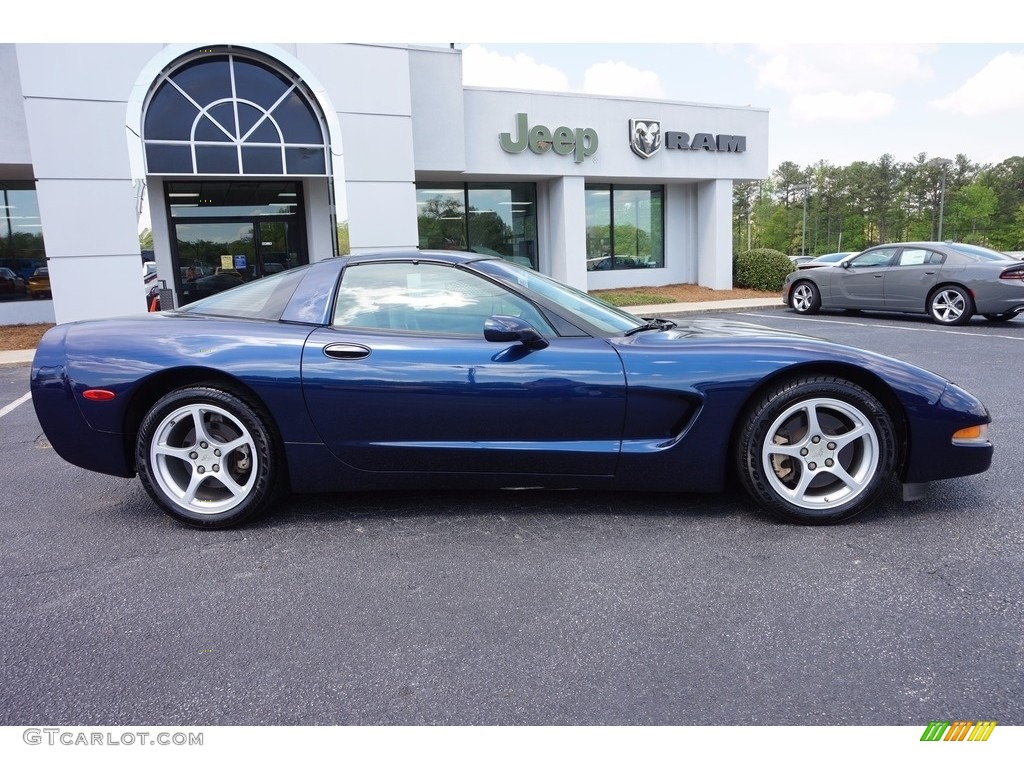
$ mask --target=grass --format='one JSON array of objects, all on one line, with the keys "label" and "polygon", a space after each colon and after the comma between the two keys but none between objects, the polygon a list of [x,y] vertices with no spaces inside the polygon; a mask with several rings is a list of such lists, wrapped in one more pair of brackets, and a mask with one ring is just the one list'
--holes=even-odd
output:
[{"label": "grass", "polygon": [[676,301],[669,295],[650,292],[642,289],[634,290],[622,290],[597,291],[592,292],[596,297],[616,306],[623,307],[645,305],[655,305],[672,303]]}]

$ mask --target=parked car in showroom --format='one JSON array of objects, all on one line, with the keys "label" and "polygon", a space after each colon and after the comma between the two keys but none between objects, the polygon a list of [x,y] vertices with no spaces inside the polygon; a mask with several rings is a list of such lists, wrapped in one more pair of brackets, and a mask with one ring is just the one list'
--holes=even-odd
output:
[{"label": "parked car in showroom", "polygon": [[93,471],[139,479],[156,504],[180,522],[211,529],[237,525],[271,508],[282,490],[315,492],[410,488],[564,488],[675,492],[718,491],[737,480],[766,511],[791,523],[839,523],[867,509],[894,478],[914,497],[930,481],[984,472],[991,465],[990,414],[979,400],[946,379],[901,361],[847,346],[734,321],[695,318],[680,322],[635,316],[507,260],[477,254],[410,250],[333,258],[273,275],[173,310],[124,318],[61,324],[48,331],[37,347],[30,377],[36,414],[51,445],[66,461]]},{"label": "parked car in showroom", "polygon": [[40,298],[48,298],[52,296],[51,292],[50,279],[48,273],[48,267],[40,267],[35,270],[27,282],[27,289],[29,294],[33,299]]},{"label": "parked car in showroom", "polygon": [[812,269],[824,266],[831,266],[857,253],[848,251],[846,252],[837,252],[822,255],[800,263],[797,265],[798,269]]},{"label": "parked car in showroom", "polygon": [[874,310],[926,314],[935,322],[944,325],[963,325],[978,313],[993,322],[1007,322],[1024,310],[1024,262],[1001,252],[971,244],[944,242],[908,242],[882,245],[868,249],[833,266],[796,271],[787,276],[782,291],[783,302],[799,314],[813,314],[823,309]]},{"label": "parked car in showroom", "polygon": [[0,267],[0,294],[15,295],[23,295],[26,291],[26,281],[9,268],[4,267]]}]

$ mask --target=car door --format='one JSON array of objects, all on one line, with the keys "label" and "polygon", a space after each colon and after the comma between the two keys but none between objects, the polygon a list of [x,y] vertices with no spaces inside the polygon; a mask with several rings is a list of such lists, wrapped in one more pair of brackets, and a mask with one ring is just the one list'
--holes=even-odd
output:
[{"label": "car door", "polygon": [[885,308],[901,311],[923,312],[926,308],[927,295],[938,281],[944,258],[943,254],[923,247],[903,247],[893,264],[885,271],[884,282]]},{"label": "car door", "polygon": [[884,278],[898,248],[876,248],[864,252],[839,267],[834,269],[830,284],[831,292],[831,305],[845,308],[868,309],[884,309]]},{"label": "car door", "polygon": [[[302,379],[307,406],[321,436],[338,458],[353,467],[371,471],[474,472],[561,475],[613,475],[620,450],[626,403],[625,375],[618,355],[604,339],[587,336],[559,337],[537,306],[479,274],[452,265],[421,262],[374,262],[348,266],[342,276],[331,327],[318,329],[308,337],[303,354]],[[550,342],[546,348],[529,348],[520,342],[489,342],[483,336],[484,320],[493,315],[515,315],[530,323]]]}]

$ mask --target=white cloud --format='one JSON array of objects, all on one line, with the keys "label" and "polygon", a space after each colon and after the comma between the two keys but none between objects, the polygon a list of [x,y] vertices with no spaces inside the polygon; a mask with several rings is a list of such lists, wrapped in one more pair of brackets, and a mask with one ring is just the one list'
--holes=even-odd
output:
[{"label": "white cloud", "polygon": [[981,70],[948,95],[931,102],[931,106],[940,110],[975,117],[1015,111],[1024,107],[1024,54],[1014,53],[1003,53],[992,60]]},{"label": "white cloud", "polygon": [[934,46],[906,46],[845,44],[812,45],[760,46],[750,61],[757,70],[758,84],[792,94],[837,91],[861,91],[874,88],[881,82],[891,89],[904,84],[924,82],[933,78],[934,73],[921,57],[924,52],[933,50]]},{"label": "white cloud", "polygon": [[848,122],[864,122],[883,117],[893,112],[897,101],[892,95],[873,91],[864,91],[857,93],[844,93],[837,90],[819,93],[807,94],[798,94],[793,97],[790,106],[790,111],[794,119],[801,122],[841,121]]},{"label": "white cloud", "polygon": [[665,99],[665,90],[657,73],[647,70],[640,70],[623,62],[608,61],[590,66],[585,72],[583,90],[587,93],[594,94],[628,96],[642,98]]},{"label": "white cloud", "polygon": [[536,62],[533,58],[519,53],[513,57],[504,56],[473,43],[462,50],[463,85],[473,86],[530,90],[559,91],[569,91],[568,77],[556,68]]}]

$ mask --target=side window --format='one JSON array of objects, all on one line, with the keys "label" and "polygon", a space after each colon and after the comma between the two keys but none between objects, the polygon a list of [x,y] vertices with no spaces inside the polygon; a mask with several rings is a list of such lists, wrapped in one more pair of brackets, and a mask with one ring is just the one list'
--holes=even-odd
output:
[{"label": "side window", "polygon": [[333,322],[333,326],[432,334],[482,337],[485,319],[494,315],[509,315],[523,318],[543,334],[555,335],[554,330],[535,306],[500,286],[472,273],[446,265],[404,262],[356,264],[345,268],[338,291]]},{"label": "side window", "polygon": [[891,248],[881,248],[866,252],[858,256],[850,262],[850,266],[854,268],[875,268],[888,266],[897,249]]},{"label": "side window", "polygon": [[917,266],[929,263],[930,251],[923,249],[904,248],[900,256],[899,263],[900,266]]}]

